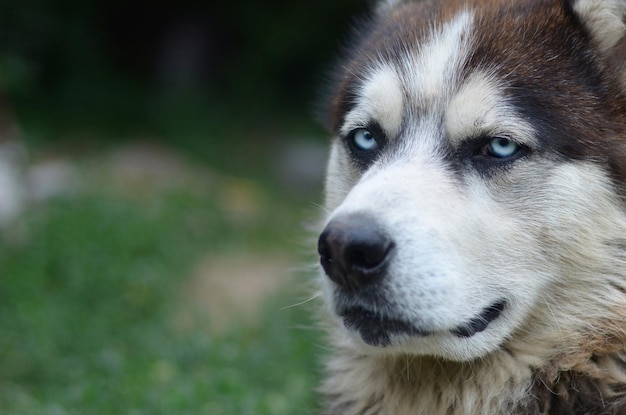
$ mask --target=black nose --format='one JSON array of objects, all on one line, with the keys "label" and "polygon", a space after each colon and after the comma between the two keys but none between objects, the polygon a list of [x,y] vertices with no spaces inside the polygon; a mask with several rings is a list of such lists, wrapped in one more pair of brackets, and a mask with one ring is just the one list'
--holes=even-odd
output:
[{"label": "black nose", "polygon": [[352,214],[338,217],[332,220],[323,231],[318,242],[318,250],[323,268],[331,280],[347,289],[354,290],[379,281],[384,275],[387,269],[389,258],[394,246],[393,242],[372,217],[362,214]]}]

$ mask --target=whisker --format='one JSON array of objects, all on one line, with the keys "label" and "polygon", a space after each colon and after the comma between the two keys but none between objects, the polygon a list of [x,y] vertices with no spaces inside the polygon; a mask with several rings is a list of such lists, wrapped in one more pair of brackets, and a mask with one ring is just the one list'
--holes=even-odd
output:
[{"label": "whisker", "polygon": [[319,290],[319,291],[309,298],[303,301],[290,305],[280,308],[280,310],[285,310],[296,307],[301,306],[310,302],[314,300],[322,295],[322,290]]}]

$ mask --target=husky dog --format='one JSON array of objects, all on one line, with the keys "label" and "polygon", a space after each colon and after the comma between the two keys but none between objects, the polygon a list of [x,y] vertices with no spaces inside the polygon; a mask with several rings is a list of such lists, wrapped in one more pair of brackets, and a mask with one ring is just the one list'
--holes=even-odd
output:
[{"label": "husky dog", "polygon": [[329,105],[329,125],[333,136],[326,182],[326,220],[317,244],[324,273],[321,280],[332,347],[323,388],[326,415],[626,414],[626,39],[625,34],[626,0],[387,0],[378,4],[371,19],[357,27],[358,38],[337,72],[334,94]]}]

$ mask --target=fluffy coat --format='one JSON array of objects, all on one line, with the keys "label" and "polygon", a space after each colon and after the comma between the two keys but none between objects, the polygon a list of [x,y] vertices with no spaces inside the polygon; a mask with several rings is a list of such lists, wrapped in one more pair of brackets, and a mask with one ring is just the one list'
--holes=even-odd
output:
[{"label": "fluffy coat", "polygon": [[[380,3],[369,21],[360,25],[353,45],[336,74],[334,94],[329,103],[329,128],[333,136],[326,185],[326,229],[319,246],[325,270],[320,279],[327,305],[324,314],[333,349],[326,366],[324,415],[509,415],[545,414],[626,415],[626,47],[625,34],[626,0],[415,0],[388,0]],[[382,258],[353,258],[342,268],[337,265],[340,248],[345,251],[346,228],[354,233],[370,226],[380,230],[374,237],[390,239]],[[331,231],[344,236],[329,241]]]}]

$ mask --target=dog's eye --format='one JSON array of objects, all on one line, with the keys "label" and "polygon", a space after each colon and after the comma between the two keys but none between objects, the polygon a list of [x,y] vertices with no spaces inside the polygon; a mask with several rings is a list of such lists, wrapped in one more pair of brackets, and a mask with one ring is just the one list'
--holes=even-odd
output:
[{"label": "dog's eye", "polygon": [[348,136],[349,143],[353,149],[359,152],[371,152],[375,151],[379,148],[379,144],[376,138],[373,133],[369,130],[364,128],[354,129]]},{"label": "dog's eye", "polygon": [[461,147],[459,155],[463,156],[463,154],[468,155],[473,165],[478,169],[485,172],[493,168],[505,167],[513,162],[525,157],[531,153],[531,149],[510,139],[505,136],[485,136],[477,139],[468,141],[465,147]]},{"label": "dog's eye", "polygon": [[386,142],[385,136],[381,128],[376,123],[366,128],[358,128],[351,131],[345,138],[346,144],[356,163],[363,168],[367,168],[379,155]]},{"label": "dog's eye", "polygon": [[514,156],[521,150],[521,146],[513,141],[506,138],[497,137],[491,140],[485,147],[482,154],[502,159],[506,159]]}]

